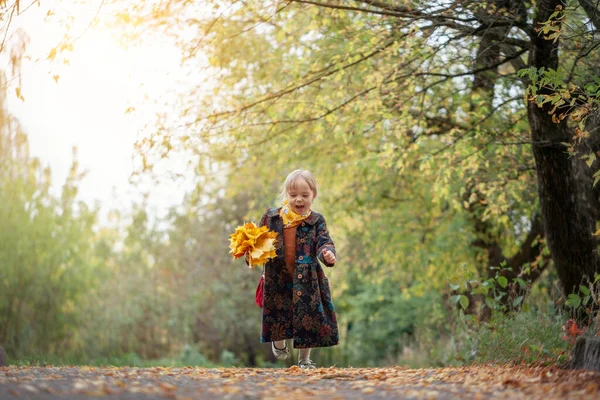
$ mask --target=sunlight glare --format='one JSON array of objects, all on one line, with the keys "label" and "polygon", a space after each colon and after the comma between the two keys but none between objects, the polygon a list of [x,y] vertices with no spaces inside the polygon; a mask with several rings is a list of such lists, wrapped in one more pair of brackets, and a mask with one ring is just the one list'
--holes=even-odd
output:
[{"label": "sunlight glare", "polygon": [[[45,9],[31,10],[19,20],[20,26],[31,37],[27,52],[30,59],[24,61],[22,71],[22,91],[24,102],[14,95],[18,83],[16,79],[9,83],[9,108],[21,122],[29,136],[31,153],[52,167],[55,190],[59,190],[71,166],[73,145],[78,148],[78,160],[82,169],[89,171],[80,188],[81,198],[90,203],[99,200],[105,207],[118,207],[140,198],[139,190],[129,186],[128,179],[134,168],[132,157],[134,142],[147,123],[151,122],[156,112],[166,112],[164,103],[175,104],[167,98],[173,95],[173,87],[181,80],[179,64],[181,55],[175,45],[166,39],[144,41],[139,45],[126,49],[119,45],[118,40],[112,33],[99,28],[86,29],[101,2],[97,1],[69,9],[75,20],[72,35],[84,32],[76,41],[72,52],[58,55],[53,63],[45,59],[51,49],[59,43],[65,27],[56,21],[41,23]],[[151,198],[159,212],[181,200],[182,189],[172,182],[164,182],[162,187]],[[66,64],[61,63],[64,56]]]}]

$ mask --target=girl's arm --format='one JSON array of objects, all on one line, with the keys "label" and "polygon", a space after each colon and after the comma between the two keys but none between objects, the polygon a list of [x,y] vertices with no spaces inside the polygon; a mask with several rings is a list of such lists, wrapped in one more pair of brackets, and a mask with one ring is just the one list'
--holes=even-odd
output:
[{"label": "girl's arm", "polygon": [[320,261],[328,267],[331,267],[335,264],[331,264],[326,261],[323,256],[323,251],[327,250],[331,251],[336,256],[336,252],[334,243],[330,237],[325,219],[322,215],[317,223],[317,256]]}]

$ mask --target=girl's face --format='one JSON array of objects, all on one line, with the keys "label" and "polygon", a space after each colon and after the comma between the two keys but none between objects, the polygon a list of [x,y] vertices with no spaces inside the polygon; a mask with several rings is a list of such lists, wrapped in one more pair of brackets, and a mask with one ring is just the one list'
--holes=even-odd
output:
[{"label": "girl's face", "polygon": [[303,178],[299,178],[292,187],[287,193],[287,199],[290,206],[292,210],[298,214],[304,214],[308,212],[315,197],[314,193],[310,188],[308,184]]}]

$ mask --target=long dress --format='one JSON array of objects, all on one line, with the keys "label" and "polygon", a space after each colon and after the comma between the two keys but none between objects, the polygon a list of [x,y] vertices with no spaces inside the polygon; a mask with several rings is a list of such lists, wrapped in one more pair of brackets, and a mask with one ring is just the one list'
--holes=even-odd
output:
[{"label": "long dress", "polygon": [[[329,235],[325,219],[320,213],[314,212],[295,228],[295,241],[291,240],[293,231],[284,231],[282,219],[279,215],[279,208],[268,209],[259,223],[278,233],[276,244],[276,256],[265,265],[265,272],[261,342],[266,342],[293,339],[293,347],[298,348],[329,347],[338,344],[339,338],[336,314],[332,300],[328,280],[324,272],[323,266],[329,266],[323,258],[322,252],[326,249],[335,253],[335,246]],[[286,252],[290,261],[286,263]],[[292,253],[294,257],[293,264],[291,260]]]}]

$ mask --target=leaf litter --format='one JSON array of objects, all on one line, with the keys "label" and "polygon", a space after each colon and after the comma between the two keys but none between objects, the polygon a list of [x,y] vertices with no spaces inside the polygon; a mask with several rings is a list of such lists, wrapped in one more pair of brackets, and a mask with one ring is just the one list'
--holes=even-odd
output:
[{"label": "leaf litter", "polygon": [[29,399],[78,399],[97,398],[130,399],[171,399],[182,400],[202,398],[249,399],[276,399],[284,397],[288,400],[304,398],[357,399],[407,398],[416,399],[451,399],[455,398],[476,399],[587,399],[600,396],[600,373],[586,370],[565,370],[554,367],[498,366],[483,365],[454,368],[409,369],[404,367],[368,368],[320,368],[313,370],[302,370],[296,366],[280,369],[238,368],[170,368],[162,367],[146,368],[124,367],[22,367],[12,366],[0,368],[0,391],[2,398]]}]

